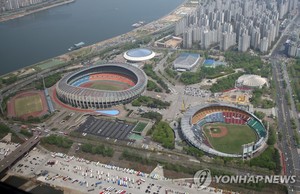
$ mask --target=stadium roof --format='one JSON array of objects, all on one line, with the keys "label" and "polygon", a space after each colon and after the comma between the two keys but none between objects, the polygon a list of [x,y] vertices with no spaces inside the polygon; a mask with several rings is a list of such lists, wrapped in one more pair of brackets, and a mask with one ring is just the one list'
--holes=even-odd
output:
[{"label": "stadium roof", "polygon": [[127,52],[123,53],[125,54],[123,55],[126,60],[131,61],[138,62],[147,60],[152,59],[155,55],[156,54],[152,51],[148,49],[142,48],[135,48],[137,49],[132,49],[127,51]]},{"label": "stadium roof", "polygon": [[175,69],[183,69],[190,70],[197,64],[200,59],[200,54],[194,53],[181,53],[179,57],[173,62],[173,65]]},{"label": "stadium roof", "polygon": [[237,81],[237,84],[242,86],[253,87],[261,87],[265,84],[267,84],[267,79],[257,75],[246,74],[241,76],[240,76]]},{"label": "stadium roof", "polygon": [[[97,98],[102,98],[108,102],[113,101],[129,98],[133,96],[138,95],[143,91],[147,84],[147,78],[144,72],[138,68],[128,64],[122,63],[109,63],[107,64],[103,64],[91,66],[72,72],[63,77],[57,84],[56,87],[57,94],[63,96],[70,96],[85,100]],[[137,79],[136,85],[126,90],[118,91],[111,91],[88,88],[77,87],[72,85],[72,81],[90,74],[97,73],[100,72],[114,72],[123,73],[127,75]]]}]

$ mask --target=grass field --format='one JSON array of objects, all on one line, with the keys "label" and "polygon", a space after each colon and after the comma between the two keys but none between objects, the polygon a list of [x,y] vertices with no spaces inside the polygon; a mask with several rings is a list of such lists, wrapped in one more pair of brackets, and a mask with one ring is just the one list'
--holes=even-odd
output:
[{"label": "grass field", "polygon": [[38,66],[37,64],[37,67],[43,70],[49,68],[50,68],[63,64],[64,62],[57,59],[51,59],[53,60],[48,60],[39,64]]},{"label": "grass field", "polygon": [[118,91],[124,90],[130,88],[130,86],[128,84],[120,82],[108,81],[96,81],[92,83],[89,87],[90,88],[101,90]]},{"label": "grass field", "polygon": [[[237,125],[218,123],[214,123],[216,124],[208,124],[203,127],[205,134],[209,141],[211,145],[214,149],[225,153],[234,154],[238,154],[242,153],[242,145],[248,143],[255,142],[257,138],[257,136],[253,129],[246,125]],[[210,134],[210,130],[208,129],[209,125],[211,127],[223,126],[227,128],[227,135],[220,137],[213,138]]]},{"label": "grass field", "polygon": [[142,132],[147,125],[147,123],[139,122],[135,127],[133,130],[133,132],[140,133]]},{"label": "grass field", "polygon": [[43,109],[42,99],[41,99],[40,95],[36,94],[36,95],[21,97],[16,99],[15,102],[15,107],[14,105],[16,116],[18,117],[29,113],[36,112],[44,110]]}]

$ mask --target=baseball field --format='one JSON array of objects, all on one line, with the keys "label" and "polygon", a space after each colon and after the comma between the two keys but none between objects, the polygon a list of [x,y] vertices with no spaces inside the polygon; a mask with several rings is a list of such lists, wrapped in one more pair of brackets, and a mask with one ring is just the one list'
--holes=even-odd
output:
[{"label": "baseball field", "polygon": [[215,123],[211,124],[206,124],[203,128],[205,134],[210,144],[214,149],[225,153],[234,154],[241,154],[242,152],[242,145],[248,143],[255,142],[257,138],[257,134],[255,133],[253,129],[246,125],[238,125],[219,123]]}]

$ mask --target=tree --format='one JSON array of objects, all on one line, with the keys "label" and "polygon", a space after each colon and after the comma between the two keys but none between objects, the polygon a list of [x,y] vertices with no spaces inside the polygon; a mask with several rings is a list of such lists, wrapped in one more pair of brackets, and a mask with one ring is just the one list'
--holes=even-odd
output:
[{"label": "tree", "polygon": [[261,121],[265,116],[266,114],[260,111],[254,111],[254,115],[257,116]]}]

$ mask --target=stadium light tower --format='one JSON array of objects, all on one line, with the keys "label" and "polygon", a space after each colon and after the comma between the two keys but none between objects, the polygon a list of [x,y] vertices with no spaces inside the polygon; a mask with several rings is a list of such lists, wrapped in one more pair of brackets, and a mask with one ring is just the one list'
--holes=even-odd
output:
[{"label": "stadium light tower", "polygon": [[0,110],[2,115],[4,115],[4,111],[2,105],[3,99],[2,95],[2,91],[0,91]]},{"label": "stadium light tower", "polygon": [[41,75],[43,83],[44,91],[46,89],[45,84],[44,76],[42,75]]}]

